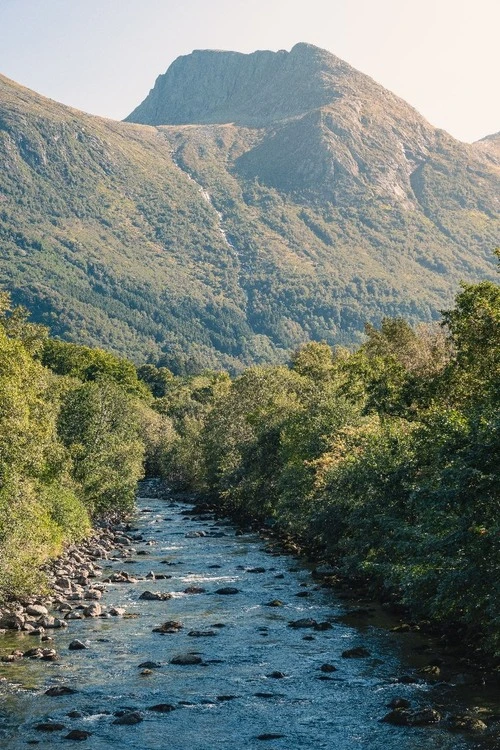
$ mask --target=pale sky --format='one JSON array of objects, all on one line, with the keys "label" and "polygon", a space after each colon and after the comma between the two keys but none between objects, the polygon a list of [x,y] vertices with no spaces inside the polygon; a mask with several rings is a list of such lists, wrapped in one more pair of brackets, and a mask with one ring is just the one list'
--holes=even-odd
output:
[{"label": "pale sky", "polygon": [[94,114],[121,120],[143,100],[159,74],[164,72],[176,57],[196,49],[216,48],[249,52],[259,49],[288,49],[301,40],[329,50],[408,101],[436,126],[445,129],[460,140],[471,141],[500,130],[499,40],[500,36],[500,0],[89,0],[0,0],[0,73],[51,98]]}]

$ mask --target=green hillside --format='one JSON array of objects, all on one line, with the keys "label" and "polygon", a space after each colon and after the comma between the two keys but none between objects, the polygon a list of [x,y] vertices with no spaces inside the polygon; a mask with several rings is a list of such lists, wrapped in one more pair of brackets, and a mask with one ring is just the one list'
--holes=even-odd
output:
[{"label": "green hillside", "polygon": [[412,322],[435,319],[452,299],[459,281],[492,277],[492,250],[499,241],[499,165],[493,142],[465,145],[429,125],[416,111],[376,83],[328,53],[308,45],[298,45],[289,53],[197,53],[177,60],[131,117],[151,124],[118,123],[76,112],[0,77],[0,284],[59,337],[91,346],[99,345],[139,361],[161,362],[178,371],[221,366],[236,371],[246,364],[284,360],[299,343],[312,339],[348,344],[361,340],[365,321],[377,322],[385,315],[402,315]]}]

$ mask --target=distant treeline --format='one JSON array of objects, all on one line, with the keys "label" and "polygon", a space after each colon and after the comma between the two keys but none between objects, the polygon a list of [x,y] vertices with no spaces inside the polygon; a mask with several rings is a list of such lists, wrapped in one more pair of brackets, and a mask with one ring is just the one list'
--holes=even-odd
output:
[{"label": "distant treeline", "polygon": [[167,368],[147,364],[139,367],[100,350],[51,340],[4,296],[0,332],[0,597],[21,596],[41,586],[36,567],[68,542],[90,533],[92,519],[101,515],[127,512],[133,508],[135,485],[143,473],[164,475],[173,485],[198,492],[235,516],[271,524],[338,566],[339,574],[369,584],[391,600],[407,606],[413,617],[430,617],[476,634],[486,648],[500,654],[500,287],[491,282],[463,286],[453,309],[444,313],[441,324],[412,327],[401,318],[385,318],[379,328],[367,326],[365,342],[355,352],[311,342],[297,350],[288,365],[251,367],[235,379],[222,371],[175,378]]}]

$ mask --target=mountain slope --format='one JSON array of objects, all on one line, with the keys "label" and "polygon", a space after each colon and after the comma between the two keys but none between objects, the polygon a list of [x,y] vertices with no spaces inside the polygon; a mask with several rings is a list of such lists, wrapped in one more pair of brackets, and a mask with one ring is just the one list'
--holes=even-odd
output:
[{"label": "mountain slope", "polygon": [[487,147],[465,145],[429,125],[412,107],[328,52],[301,43],[288,52],[235,53],[203,51],[179,58],[125,123],[115,123],[73,111],[0,78],[0,154],[6,167],[0,176],[0,281],[61,336],[107,347],[138,359],[161,360],[176,367],[180,356],[208,366],[240,367],[242,363],[283,359],[295,345],[310,338],[346,343],[360,339],[365,320],[378,321],[382,315],[404,315],[413,321],[433,319],[450,302],[460,279],[480,279],[494,274],[491,250],[499,242],[499,165]]}]

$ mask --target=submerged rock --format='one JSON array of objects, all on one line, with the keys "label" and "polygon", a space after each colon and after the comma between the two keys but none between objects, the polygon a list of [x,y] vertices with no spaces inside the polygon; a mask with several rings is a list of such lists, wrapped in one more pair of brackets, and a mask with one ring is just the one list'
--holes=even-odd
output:
[{"label": "submerged rock", "polygon": [[60,723],[54,722],[42,722],[34,727],[35,731],[46,732],[51,732],[60,731],[65,729],[65,725]]},{"label": "submerged rock", "polygon": [[342,652],[342,658],[365,658],[371,655],[370,651],[366,647],[361,646],[346,650]]},{"label": "submerged rock", "polygon": [[486,730],[488,727],[482,720],[477,717],[469,715],[456,715],[450,717],[449,722],[450,728],[459,731],[465,731],[480,732]]},{"label": "submerged rock", "polygon": [[172,711],[176,708],[175,706],[171,704],[161,703],[162,704],[158,704],[148,707],[147,711],[151,711],[159,713],[168,713]]},{"label": "submerged rock", "polygon": [[423,726],[435,724],[441,721],[441,716],[439,712],[431,708],[425,708],[415,711],[405,708],[396,708],[384,716],[380,721],[398,726]]},{"label": "submerged rock", "polygon": [[141,713],[137,711],[130,711],[132,712],[127,712],[122,715],[117,717],[112,723],[116,725],[134,725],[139,723],[143,721],[143,717]]},{"label": "submerged rock", "polygon": [[70,731],[67,735],[64,736],[64,739],[68,740],[81,741],[88,739],[92,733],[88,731],[84,730],[75,729]]},{"label": "submerged rock", "polygon": [[45,691],[45,695],[53,697],[56,697],[73,694],[77,693],[78,691],[70,687],[66,686],[54,686]]},{"label": "submerged rock", "polygon": [[311,618],[302,618],[295,621],[288,622],[288,627],[296,629],[307,628],[316,628],[318,624],[317,621]]},{"label": "submerged rock", "polygon": [[175,657],[171,659],[170,663],[174,665],[196,665],[201,664],[203,660],[200,655],[194,654],[182,654]]}]

